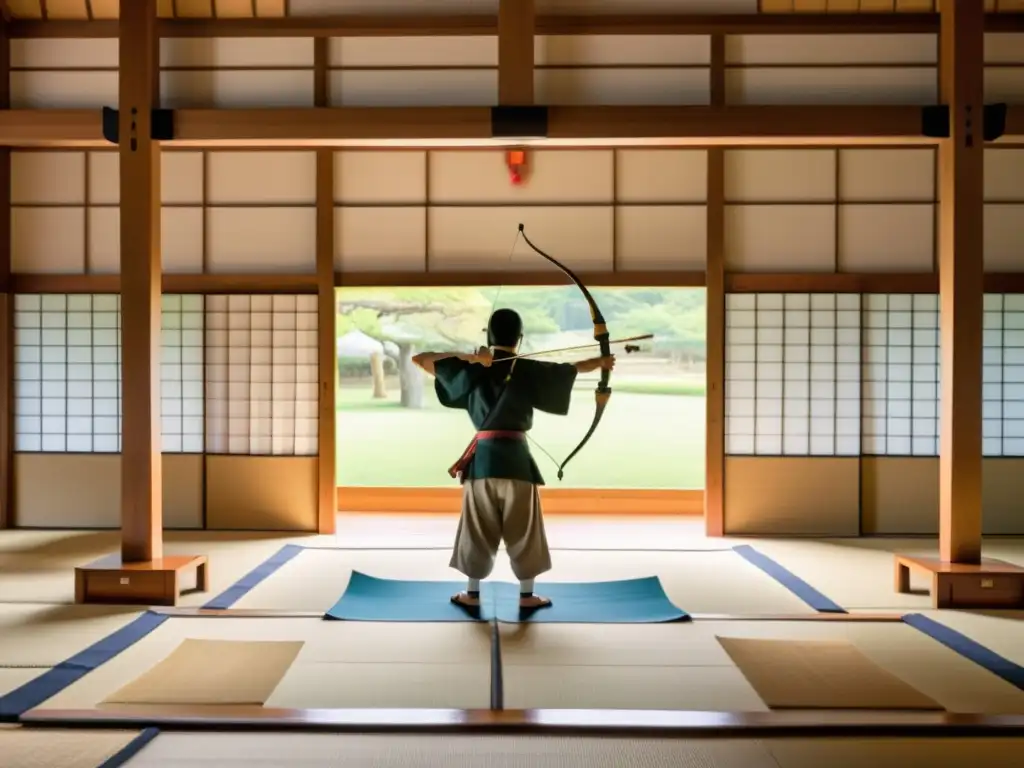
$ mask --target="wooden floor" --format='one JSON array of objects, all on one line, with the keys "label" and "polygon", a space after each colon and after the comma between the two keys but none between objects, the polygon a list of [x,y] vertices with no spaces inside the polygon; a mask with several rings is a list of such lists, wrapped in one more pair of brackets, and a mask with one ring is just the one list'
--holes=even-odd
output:
[{"label": "wooden floor", "polygon": [[[320,621],[321,615],[342,593],[353,569],[388,578],[459,579],[447,566],[456,519],[432,515],[345,515],[333,537],[249,533],[167,532],[167,553],[201,553],[210,556],[212,581],[207,595],[187,595],[160,627],[117,656],[30,709],[31,725],[142,728],[155,723],[170,729],[298,727],[350,732],[345,736],[290,735],[310,747],[340,738],[395,765],[442,765],[428,755],[416,764],[364,732],[448,730],[447,738],[474,739],[466,754],[492,754],[501,738],[539,755],[537,765],[622,765],[622,751],[648,744],[650,765],[766,765],[803,767],[818,764],[822,742],[792,740],[796,736],[843,735],[844,750],[829,765],[899,765],[911,749],[930,754],[928,766],[966,764],[948,761],[961,752],[928,746],[932,735],[985,737],[977,765],[1000,765],[1007,746],[996,738],[1024,733],[1024,691],[900,621],[911,612],[938,621],[1018,665],[1024,666],[1024,613],[934,611],[921,583],[906,595],[892,589],[892,551],[932,555],[937,543],[929,539],[765,540],[706,539],[697,520],[552,518],[547,526],[555,563],[551,581],[594,581],[657,574],[674,602],[698,619],[684,625],[533,625],[500,629],[504,711],[492,712],[492,637],[467,625],[416,625],[413,643],[407,625]],[[126,607],[74,605],[74,567],[116,549],[115,531],[0,531],[0,698],[134,621],[143,612]],[[710,653],[716,633],[745,637],[851,639],[878,664],[940,702],[945,714],[770,712],[735,667]],[[301,640],[304,650],[263,707],[116,707],[102,702],[151,667],[187,638]],[[164,732],[127,765],[198,765],[194,742],[222,751],[227,766],[245,761],[242,735],[207,734],[195,742]],[[845,615],[819,613],[731,549],[746,542],[850,612]],[[199,608],[289,543],[307,549],[226,611],[202,612]],[[529,744],[512,733],[586,733],[588,729],[619,733],[629,741],[607,745],[590,757],[547,741]],[[1024,539],[986,540],[985,555],[1024,565]],[[749,745],[734,754],[714,739],[725,728]],[[501,555],[493,577],[511,579],[510,567]],[[274,747],[287,765],[286,737],[280,736]],[[891,740],[897,734],[919,738],[915,743]],[[864,739],[871,735],[890,737],[884,743]],[[471,736],[482,729],[499,735]],[[669,736],[676,747],[659,746]]]}]

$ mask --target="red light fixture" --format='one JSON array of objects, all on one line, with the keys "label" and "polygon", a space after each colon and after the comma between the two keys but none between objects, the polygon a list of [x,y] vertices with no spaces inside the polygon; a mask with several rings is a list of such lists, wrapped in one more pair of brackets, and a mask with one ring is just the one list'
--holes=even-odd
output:
[{"label": "red light fixture", "polygon": [[525,150],[520,149],[516,150],[510,150],[506,152],[506,163],[510,176],[510,180],[512,184],[517,186],[523,183],[527,169],[527,156]]}]

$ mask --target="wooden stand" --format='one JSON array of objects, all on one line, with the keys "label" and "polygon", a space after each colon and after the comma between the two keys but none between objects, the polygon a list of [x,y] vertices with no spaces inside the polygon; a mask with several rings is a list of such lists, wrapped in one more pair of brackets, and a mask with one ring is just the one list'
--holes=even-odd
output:
[{"label": "wooden stand", "polygon": [[895,588],[898,593],[910,593],[910,569],[930,573],[932,577],[931,595],[934,607],[938,609],[976,608],[1024,609],[1024,568],[998,560],[983,559],[980,565],[944,562],[936,558],[926,558],[895,555]]},{"label": "wooden stand", "polygon": [[175,606],[181,593],[181,575],[192,571],[196,572],[196,590],[205,593],[208,587],[208,562],[206,556],[171,556],[147,562],[123,563],[120,554],[113,554],[87,565],[75,569],[75,603],[92,603]]}]

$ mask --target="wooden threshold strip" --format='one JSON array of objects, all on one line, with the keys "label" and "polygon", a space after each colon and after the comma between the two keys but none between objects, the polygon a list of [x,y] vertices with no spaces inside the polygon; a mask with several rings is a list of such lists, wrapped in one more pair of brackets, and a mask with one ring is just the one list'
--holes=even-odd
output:
[{"label": "wooden threshold strip", "polygon": [[253,706],[105,705],[103,709],[33,709],[22,715],[19,722],[35,726],[103,728],[108,727],[159,727],[163,729],[210,730],[266,729],[334,732],[501,733],[621,736],[659,738],[715,738],[724,736],[747,738],[790,735],[831,736],[973,736],[1001,734],[1024,735],[1024,716],[888,711],[779,710],[767,712],[704,712],[700,711],[551,709],[515,710],[403,709],[281,709]]}]

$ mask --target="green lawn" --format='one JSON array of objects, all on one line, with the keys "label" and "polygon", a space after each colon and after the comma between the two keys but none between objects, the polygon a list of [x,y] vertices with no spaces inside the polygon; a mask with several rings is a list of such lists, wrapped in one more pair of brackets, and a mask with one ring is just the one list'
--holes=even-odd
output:
[{"label": "green lawn", "polygon": [[[567,465],[565,479],[558,484],[556,467],[540,450],[537,443],[561,462],[583,437],[594,415],[593,382],[575,391],[569,416],[559,417],[537,413],[530,446],[547,483],[561,487],[672,489],[702,489],[704,482],[705,404],[703,386],[696,382],[657,381],[625,382],[613,387],[613,395],[597,430],[583,450]],[[372,400],[368,386],[345,386],[338,389],[337,474],[339,485],[409,487],[455,485],[445,472],[465,448],[473,433],[466,413],[440,407],[428,386],[425,409],[404,409],[397,403],[398,391],[391,391],[387,400]]]}]

